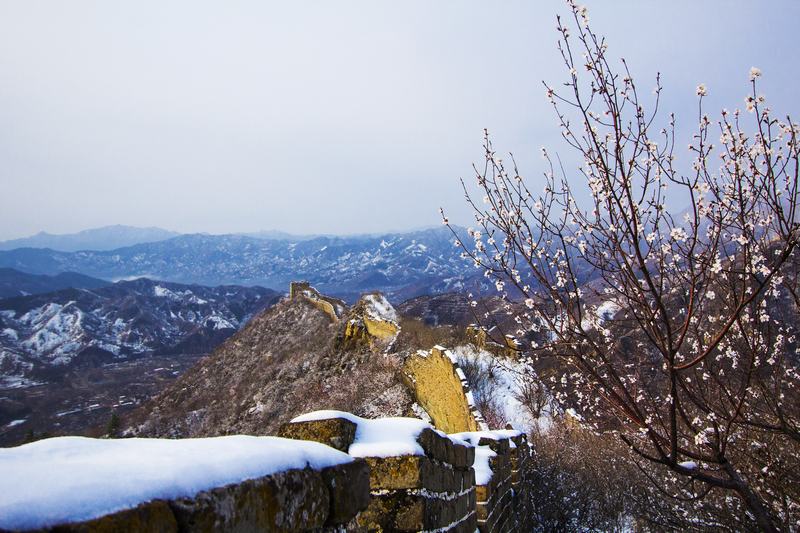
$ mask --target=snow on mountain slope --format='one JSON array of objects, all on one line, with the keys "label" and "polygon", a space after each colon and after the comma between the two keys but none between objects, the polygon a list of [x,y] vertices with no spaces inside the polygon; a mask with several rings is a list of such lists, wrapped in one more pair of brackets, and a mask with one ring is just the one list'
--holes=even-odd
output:
[{"label": "snow on mountain slope", "polygon": [[274,303],[278,296],[274,291],[258,287],[223,286],[214,288],[182,285],[146,280],[136,280],[94,290],[70,289],[49,294],[0,300],[0,376],[17,379],[28,377],[37,370],[65,365],[85,359],[104,361],[151,353],[206,353],[236,331],[256,313]]}]

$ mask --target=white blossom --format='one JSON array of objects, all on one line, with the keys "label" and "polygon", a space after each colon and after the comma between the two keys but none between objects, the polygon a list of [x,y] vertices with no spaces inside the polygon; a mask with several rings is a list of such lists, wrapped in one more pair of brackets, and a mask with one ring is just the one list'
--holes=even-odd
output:
[{"label": "white blossom", "polygon": [[707,95],[707,89],[705,84],[702,83],[696,87],[696,93],[697,95],[702,97]]}]

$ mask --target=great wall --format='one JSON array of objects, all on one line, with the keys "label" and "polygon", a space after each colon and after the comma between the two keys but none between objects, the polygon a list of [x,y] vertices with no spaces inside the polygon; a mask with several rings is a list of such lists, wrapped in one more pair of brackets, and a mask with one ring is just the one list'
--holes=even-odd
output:
[{"label": "great wall", "polygon": [[[278,432],[280,439],[320,443],[350,456],[351,461],[322,468],[291,468],[201,491],[189,497],[156,499],[88,520],[50,524],[38,531],[110,532],[115,531],[364,531],[493,532],[522,531],[531,517],[526,496],[526,474],[531,452],[524,432],[507,429],[489,430],[477,409],[464,374],[455,356],[444,347],[436,346],[427,351],[419,351],[406,359],[402,369],[402,379],[432,423],[410,418],[363,419],[338,411],[308,413],[282,426]],[[367,294],[354,306],[340,343],[389,344],[400,329],[393,309],[380,294]],[[289,298],[305,298],[335,321],[342,320],[348,307],[341,301],[322,295],[306,283],[292,283]],[[474,326],[467,332],[477,346],[504,356],[515,356],[519,344],[511,337],[505,346],[487,340],[485,332]]]}]

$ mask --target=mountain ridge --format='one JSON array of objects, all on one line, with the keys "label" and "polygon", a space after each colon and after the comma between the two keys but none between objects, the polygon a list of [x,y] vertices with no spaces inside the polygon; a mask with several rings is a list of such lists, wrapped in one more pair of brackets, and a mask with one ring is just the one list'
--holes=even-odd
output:
[{"label": "mountain ridge", "polygon": [[0,299],[48,293],[69,288],[93,289],[109,285],[110,282],[74,272],[64,272],[53,275],[43,275],[31,274],[11,268],[0,268]]},{"label": "mountain ridge", "polygon": [[116,280],[143,277],[179,283],[194,283],[210,286],[225,284],[266,287],[281,291],[294,279],[308,279],[324,292],[353,301],[362,292],[380,290],[396,301],[431,292],[436,293],[463,290],[471,280],[480,277],[460,256],[460,249],[454,246],[454,237],[446,227],[408,233],[347,237],[317,237],[306,240],[279,240],[261,239],[239,235],[222,235],[188,234],[153,243],[143,243],[107,251],[62,252],[51,250],[26,248],[0,252],[0,267],[8,267],[36,274],[54,275],[60,272],[71,271],[103,279]]},{"label": "mountain ridge", "polygon": [[85,250],[110,250],[136,244],[150,242],[156,242],[180,235],[179,233],[156,227],[144,227],[130,226],[117,224],[88,229],[73,233],[59,234],[53,234],[42,231],[31,236],[0,241],[0,250],[4,251],[22,248],[48,249],[65,252],[75,252]]}]

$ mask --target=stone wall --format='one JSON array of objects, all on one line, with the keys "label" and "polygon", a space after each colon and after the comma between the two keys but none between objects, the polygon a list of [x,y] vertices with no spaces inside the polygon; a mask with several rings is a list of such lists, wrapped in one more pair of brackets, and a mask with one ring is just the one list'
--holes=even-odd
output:
[{"label": "stone wall", "polygon": [[503,335],[502,342],[498,342],[492,339],[486,329],[482,326],[476,324],[472,324],[466,327],[466,339],[478,349],[484,350],[498,357],[506,357],[517,360],[522,352],[522,345],[520,341],[512,335]]},{"label": "stone wall", "polygon": [[[525,486],[525,473],[531,453],[523,433],[515,431],[481,431],[448,436],[423,424],[423,428],[411,438],[417,450],[392,455],[383,447],[347,463],[318,470],[310,468],[289,470],[271,475],[201,492],[190,498],[150,501],[133,508],[81,523],[62,524],[46,530],[56,532],[106,532],[127,531],[150,532],[275,531],[399,531],[452,532],[505,532],[530,530],[530,514]],[[358,426],[343,416],[325,419],[285,424],[279,431],[281,437],[319,442],[349,453],[358,436]],[[388,422],[387,433],[393,434],[393,425],[407,423],[402,419],[383,419]]]},{"label": "stone wall", "polygon": [[[530,531],[530,515],[524,481],[530,450],[525,435],[516,431],[504,431],[460,433],[452,440],[428,428],[419,434],[417,441],[424,451],[424,455],[402,455],[386,457],[364,457],[369,467],[370,503],[346,526],[347,530],[372,531],[407,531],[472,532],[477,529],[484,532]],[[280,429],[281,436],[323,442],[346,452],[355,438],[357,425],[343,418],[328,419],[286,424]],[[482,467],[485,477],[488,467],[489,477],[476,484],[476,453],[480,454],[478,461],[487,461]],[[464,437],[467,446],[457,444]]]},{"label": "stone wall", "polygon": [[370,504],[370,480],[369,467],[366,461],[359,459],[353,462],[317,470],[309,468],[289,470],[272,475],[201,492],[193,497],[173,500],[156,500],[144,503],[133,509],[124,510],[81,523],[63,524],[44,530],[53,532],[110,533],[121,531],[152,532],[278,531],[339,530]]},{"label": "stone wall", "polygon": [[486,429],[485,423],[476,408],[465,377],[452,353],[440,346],[436,346],[429,352],[421,351],[407,359],[403,368],[403,374],[406,384],[414,394],[418,404],[424,408],[437,428],[447,433],[453,433]]},{"label": "stone wall", "polygon": [[300,297],[304,298],[324,312],[335,322],[339,320],[343,315],[347,308],[346,303],[341,300],[323,295],[319,292],[307,282],[291,282],[289,294],[290,299],[294,299]]},{"label": "stone wall", "polygon": [[530,457],[530,449],[525,435],[515,431],[493,431],[457,435],[476,446],[479,461],[485,461],[491,470],[491,477],[485,480],[480,478],[476,487],[476,507],[478,528],[483,533],[528,530],[531,512],[526,483],[526,474]]}]

